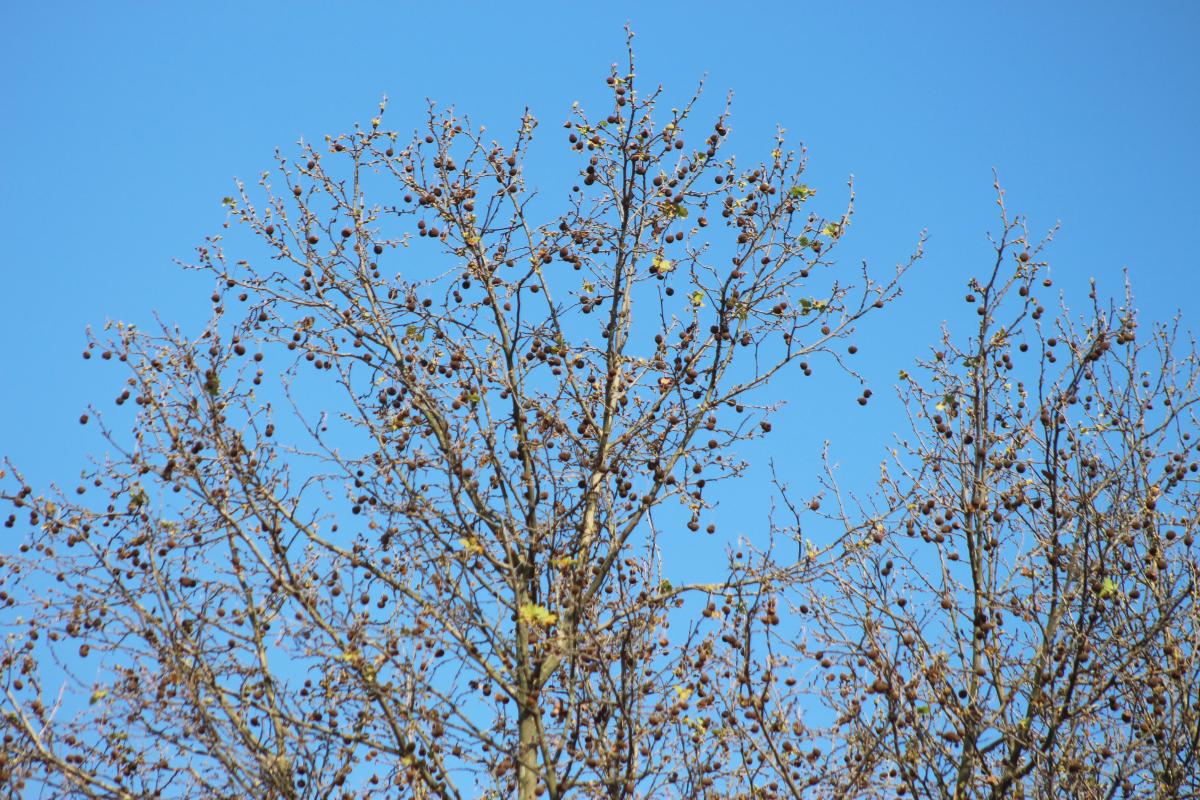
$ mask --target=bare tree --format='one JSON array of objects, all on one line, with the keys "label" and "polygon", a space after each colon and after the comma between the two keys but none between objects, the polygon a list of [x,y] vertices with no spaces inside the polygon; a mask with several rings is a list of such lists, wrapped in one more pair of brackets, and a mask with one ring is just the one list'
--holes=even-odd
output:
[{"label": "bare tree", "polygon": [[1122,304],[1105,304],[1092,287],[1090,312],[1079,318],[1040,299],[1052,291],[1040,243],[1029,240],[1020,220],[1009,220],[999,193],[1003,225],[990,269],[968,282],[965,300],[978,313],[978,327],[964,340],[948,334],[915,375],[900,375],[913,432],[881,485],[881,506],[896,511],[880,520],[876,533],[845,560],[835,596],[817,609],[824,666],[837,678],[829,698],[873,756],[866,767],[897,794],[915,797],[1194,797],[1200,795],[1200,629],[1195,542],[1200,504],[1195,417],[1199,372],[1194,346],[1172,325],[1143,330],[1128,292]]},{"label": "bare tree", "polygon": [[[827,257],[851,219],[812,214],[803,161],[778,138],[767,158],[748,168],[723,155],[727,114],[697,128],[693,104],[656,112],[660,92],[638,84],[631,57],[607,78],[611,107],[596,119],[575,108],[563,128],[576,184],[556,210],[526,183],[525,165],[538,123],[526,112],[510,144],[494,143],[462,116],[433,109],[412,140],[385,129],[381,115],[351,132],[309,146],[227,200],[231,241],[214,236],[190,266],[214,277],[211,323],[194,338],[167,324],[150,330],[122,323],[89,342],[84,358],[116,359],[127,375],[115,403],[137,406],[131,422],[91,408],[80,420],[100,426],[110,452],[75,486],[35,491],[9,463],[4,498],[31,533],[2,559],[4,735],[0,779],[33,795],[83,797],[799,797],[809,785],[839,786],[846,768],[819,754],[824,735],[799,712],[804,690],[776,648],[782,601],[822,575],[841,545],[790,560],[731,544],[729,559],[679,586],[668,582],[663,560],[708,531],[714,486],[744,474],[735,445],[770,431],[768,384],[787,367],[800,372],[896,295],[896,280],[848,286]],[[1141,603],[1177,603],[1174,573],[1159,568]],[[1016,737],[1005,776],[1027,768]],[[1079,650],[1067,621],[1053,640]],[[1145,636],[1161,641],[1162,625],[1144,617]],[[1063,555],[1056,576],[1082,569]]]}]

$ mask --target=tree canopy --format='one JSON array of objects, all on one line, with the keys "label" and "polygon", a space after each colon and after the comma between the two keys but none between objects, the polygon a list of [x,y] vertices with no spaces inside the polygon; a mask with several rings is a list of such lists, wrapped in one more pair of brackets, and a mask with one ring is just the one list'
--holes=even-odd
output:
[{"label": "tree canopy", "polygon": [[[725,563],[695,565],[695,580],[671,582],[666,569],[694,537],[717,536],[712,503],[747,474],[739,444],[771,435],[781,373],[808,376],[819,358],[849,370],[847,340],[864,315],[886,312],[916,254],[883,279],[833,259],[854,207],[824,216],[781,134],[765,157],[745,165],[725,153],[728,109],[704,121],[695,98],[669,111],[635,71],[633,56],[606,78],[610,105],[598,116],[573,107],[559,135],[576,165],[556,193],[537,192],[527,171],[538,122],[527,112],[504,143],[452,110],[429,109],[414,136],[387,128],[383,104],[369,123],[278,157],[276,167],[226,199],[230,230],[207,241],[189,267],[212,277],[211,322],[197,335],[118,323],[89,341],[84,357],[119,362],[132,421],[91,408],[79,421],[100,428],[109,448],[75,487],[32,488],[10,462],[0,493],[25,533],[0,559],[4,752],[0,779],[31,797],[844,797],[1181,796],[1200,790],[1196,570],[1196,358],[1173,326],[1142,332],[1131,298],[1109,305],[1093,289],[1088,313],[1077,318],[1051,300],[1043,248],[1003,206],[994,262],[967,283],[979,327],[944,339],[898,381],[912,427],[886,461],[879,486],[846,493],[829,473],[801,499],[780,489],[784,520],[762,515],[759,535],[730,540]],[[804,525],[834,532],[816,545]]]}]

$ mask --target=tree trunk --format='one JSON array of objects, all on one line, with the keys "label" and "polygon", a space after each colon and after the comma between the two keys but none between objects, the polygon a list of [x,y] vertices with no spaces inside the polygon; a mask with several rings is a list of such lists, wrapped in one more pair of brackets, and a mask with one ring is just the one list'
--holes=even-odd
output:
[{"label": "tree trunk", "polygon": [[536,702],[531,698],[522,698],[518,724],[518,755],[517,776],[518,800],[534,800],[538,781],[537,721],[535,716],[537,712]]}]

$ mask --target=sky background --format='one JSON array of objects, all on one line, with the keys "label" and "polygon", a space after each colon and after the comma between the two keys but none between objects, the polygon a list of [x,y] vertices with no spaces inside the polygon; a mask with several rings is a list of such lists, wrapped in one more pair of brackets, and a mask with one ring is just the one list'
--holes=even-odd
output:
[{"label": "sky background", "polygon": [[[871,476],[902,416],[891,391],[897,373],[937,342],[941,322],[967,319],[963,285],[989,261],[988,232],[998,229],[991,170],[999,171],[1010,211],[1027,215],[1035,233],[1063,223],[1049,256],[1057,287],[1082,310],[1093,276],[1104,294],[1120,294],[1127,269],[1146,321],[1181,314],[1193,330],[1200,316],[1196,235],[1200,218],[1200,4],[1192,3],[719,3],[246,3],[9,2],[0,24],[0,215],[7,235],[0,259],[0,448],[36,481],[73,481],[88,454],[103,451],[94,428],[75,421],[90,401],[108,409],[125,375],[115,368],[81,360],[86,328],[117,318],[145,324],[154,312],[197,332],[209,313],[209,284],[174,265],[220,227],[235,176],[249,179],[273,165],[273,151],[368,121],[383,94],[389,96],[388,126],[407,131],[421,123],[427,97],[455,107],[505,137],[527,104],[544,122],[544,152],[565,153],[554,131],[574,101],[600,109],[610,63],[624,59],[624,23],[635,28],[640,80],[663,83],[668,97],[682,103],[704,76],[711,110],[733,91],[732,151],[748,162],[767,154],[777,124],[808,151],[819,211],[836,215],[853,174],[858,214],[838,253],[849,266],[865,258],[883,275],[908,256],[923,229],[928,232],[927,257],[906,283],[904,298],[861,332],[859,364],[877,394],[866,410],[852,403],[860,389],[822,369],[823,380],[780,384],[791,405],[777,417],[775,447],[792,485],[809,490],[823,438],[856,484]],[[573,179],[547,170],[531,176],[547,195],[567,191]],[[732,495],[722,510],[744,516],[747,495]]]}]

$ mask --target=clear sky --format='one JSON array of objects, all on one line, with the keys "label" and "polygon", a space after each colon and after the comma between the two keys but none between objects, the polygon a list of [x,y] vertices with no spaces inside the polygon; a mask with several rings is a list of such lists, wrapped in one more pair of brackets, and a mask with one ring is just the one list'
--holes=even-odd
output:
[{"label": "clear sky", "polygon": [[[907,255],[923,229],[929,232],[927,255],[901,302],[863,331],[860,362],[880,399],[863,411],[851,402],[859,390],[843,381],[806,382],[776,425],[797,452],[815,454],[821,438],[831,438],[836,457],[868,476],[901,416],[885,387],[937,338],[940,322],[960,316],[964,284],[988,259],[987,232],[997,226],[991,170],[999,171],[1011,210],[1028,215],[1034,231],[1064,225],[1050,256],[1057,285],[1082,308],[1090,276],[1117,295],[1127,268],[1147,320],[1182,313],[1192,329],[1200,328],[1200,260],[1194,240],[1200,225],[1200,3],[894,2],[608,2],[598,3],[10,2],[0,25],[0,214],[6,234],[0,262],[0,452],[13,456],[33,478],[69,481],[101,443],[75,421],[89,400],[108,409],[124,374],[81,359],[85,327],[113,319],[147,322],[152,311],[196,329],[208,312],[207,287],[172,264],[220,228],[233,179],[271,168],[273,148],[343,130],[372,116],[382,94],[390,97],[388,124],[404,131],[418,125],[427,98],[454,105],[501,136],[527,105],[546,122],[561,122],[572,101],[599,101],[609,64],[623,58],[625,21],[636,29],[641,81],[659,81],[681,102],[705,74],[712,103],[733,91],[733,150],[750,160],[767,152],[776,124],[807,146],[822,212],[835,213],[853,173],[859,212],[839,254],[851,264],[864,257],[884,272]],[[544,172],[537,182],[549,193],[567,189],[571,179]],[[800,460],[788,469],[801,482],[816,462]]]}]

